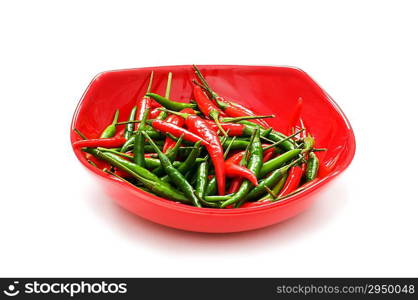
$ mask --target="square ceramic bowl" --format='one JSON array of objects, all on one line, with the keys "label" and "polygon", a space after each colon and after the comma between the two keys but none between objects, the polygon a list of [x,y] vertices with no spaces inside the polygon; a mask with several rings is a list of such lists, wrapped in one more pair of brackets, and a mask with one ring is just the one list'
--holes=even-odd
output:
[{"label": "square ceramic bowl", "polygon": [[[257,207],[226,209],[198,208],[178,203],[147,193],[105,173],[89,164],[81,150],[74,149],[77,158],[98,180],[100,186],[121,206],[139,216],[160,224],[189,231],[220,233],[244,231],[265,227],[295,216],[308,207],[315,199],[320,198],[328,183],[347,168],[353,158],[355,151],[355,139],[350,123],[342,111],[324,90],[308,75],[300,69],[289,67],[217,65],[199,66],[209,83],[218,94],[248,107],[258,114],[262,115],[275,114],[276,118],[266,120],[274,129],[286,133],[299,96],[303,99],[302,117],[306,127],[315,138],[317,147],[327,148],[327,152],[317,152],[320,162],[319,179],[306,189],[280,202],[272,203]],[[171,99],[182,100],[192,99],[192,81],[195,77],[191,65],[185,66],[170,66],[110,71],[101,73],[94,78],[83,95],[75,111],[71,128],[75,127],[90,138],[98,137],[101,130],[107,126],[116,109],[120,109],[120,120],[127,119],[130,111],[138,98],[144,96],[150,72],[154,70],[154,82],[152,91],[163,95],[168,71],[173,73]],[[71,130],[71,143],[80,138]]]}]

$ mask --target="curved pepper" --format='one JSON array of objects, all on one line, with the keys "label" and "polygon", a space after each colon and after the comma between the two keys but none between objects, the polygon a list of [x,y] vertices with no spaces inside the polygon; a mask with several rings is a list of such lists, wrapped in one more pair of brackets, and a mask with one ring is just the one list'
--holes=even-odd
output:
[{"label": "curved pepper", "polygon": [[[172,114],[170,115],[169,115],[165,121],[165,122],[170,123],[177,126],[182,127],[184,123],[184,119],[181,117],[177,115]],[[163,148],[163,152],[165,153],[166,151],[174,146],[176,142],[169,137],[167,135]]]},{"label": "curved pepper", "polygon": [[220,124],[219,119],[220,116],[225,116],[225,114],[209,99],[204,91],[197,85],[195,85],[193,91],[194,97],[199,109],[201,110],[204,115],[213,119],[217,126],[221,131],[224,135],[227,135],[225,131]]},{"label": "curved pepper", "polygon": [[183,139],[195,143],[199,141],[205,146],[209,146],[209,143],[205,140],[203,139],[199,136],[185,129],[174,124],[159,120],[153,120],[151,124],[154,129],[167,133],[170,133],[174,136],[178,138],[183,135]]},{"label": "curved pepper", "polygon": [[126,141],[127,140],[123,137],[118,137],[120,138],[106,138],[98,139],[80,140],[73,143],[73,146],[77,148],[84,147],[88,147],[92,148],[99,147],[114,148],[121,147]]},{"label": "curved pepper", "polygon": [[285,196],[286,195],[294,191],[298,186],[304,173],[302,167],[298,166],[293,166],[289,171],[289,173],[286,181],[283,187],[278,196],[279,197]]},{"label": "curved pepper", "polygon": [[225,164],[225,168],[226,176],[229,177],[237,177],[239,176],[249,180],[252,184],[256,186],[258,185],[257,178],[254,173],[245,167],[230,162],[226,162]]}]

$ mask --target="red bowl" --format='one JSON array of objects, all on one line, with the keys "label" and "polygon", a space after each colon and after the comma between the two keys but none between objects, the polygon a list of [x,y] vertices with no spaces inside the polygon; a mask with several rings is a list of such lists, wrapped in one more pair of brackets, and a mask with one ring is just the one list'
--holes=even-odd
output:
[{"label": "red bowl", "polygon": [[[198,208],[170,201],[142,191],[105,173],[89,164],[84,153],[77,149],[73,150],[81,163],[94,174],[108,194],[121,206],[137,215],[157,223],[180,229],[201,232],[220,233],[246,231],[275,224],[296,215],[308,207],[324,190],[325,185],[347,168],[353,158],[355,151],[355,138],[349,122],[340,108],[307,74],[299,69],[288,67],[254,66],[235,66],[209,65],[200,68],[210,84],[218,94],[247,106],[258,114],[276,114],[276,119],[268,119],[268,123],[275,129],[284,132],[288,131],[288,125],[293,116],[298,98],[303,97],[302,117],[308,130],[313,134],[317,142],[316,147],[327,148],[326,152],[317,152],[320,161],[319,180],[307,189],[280,202],[267,204],[263,206],[247,208],[225,209]],[[191,99],[192,93],[191,80],[195,77],[191,65],[144,68],[103,72],[93,79],[81,99],[74,114],[72,124],[89,138],[98,137],[100,133],[110,122],[116,109],[120,109],[120,120],[126,119],[135,101],[145,93],[150,72],[154,70],[153,92],[163,95],[168,71],[173,73],[171,97],[177,100]],[[71,130],[71,143],[80,138]]]}]

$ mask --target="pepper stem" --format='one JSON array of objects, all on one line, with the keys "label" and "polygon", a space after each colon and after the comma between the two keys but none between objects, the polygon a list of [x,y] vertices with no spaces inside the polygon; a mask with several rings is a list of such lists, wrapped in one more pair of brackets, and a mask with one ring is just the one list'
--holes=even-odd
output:
[{"label": "pepper stem", "polygon": [[265,184],[264,188],[268,194],[272,197],[272,199],[276,198],[276,196],[274,192],[267,186]]},{"label": "pepper stem", "polygon": [[101,147],[97,147],[97,148],[99,151],[112,153],[126,158],[133,159],[133,157],[125,153],[122,153],[122,152],[111,149]]},{"label": "pepper stem", "polygon": [[233,144],[236,138],[236,136],[234,136],[231,140],[224,153],[224,161],[228,155]]},{"label": "pepper stem", "polygon": [[76,128],[74,126],[73,131],[76,132],[82,139],[87,140],[87,137],[83,134]]},{"label": "pepper stem", "polygon": [[154,149],[158,155],[164,155],[163,153],[151,138],[145,131],[141,131],[141,132],[144,136],[149,142]]},{"label": "pepper stem", "polygon": [[159,108],[159,110],[169,113],[177,115],[182,117],[186,119],[187,118],[192,114],[185,113],[181,113],[176,111],[170,110],[163,108]]},{"label": "pepper stem", "polygon": [[205,88],[209,93],[212,99],[215,99],[219,96],[211,89],[206,80],[196,65],[193,65],[194,70],[197,76],[200,80],[204,86]]},{"label": "pepper stem", "polygon": [[251,146],[254,141],[255,137],[258,134],[259,128],[257,127],[252,134],[248,145],[247,146],[243,156],[240,162],[240,166],[241,165],[245,166],[247,163],[248,158],[249,154],[250,144]]},{"label": "pepper stem", "polygon": [[169,72],[168,75],[166,89],[165,94],[165,98],[169,99],[170,97],[171,88],[172,82],[172,72]]},{"label": "pepper stem", "polygon": [[135,123],[141,123],[141,120],[131,120],[127,121],[124,121],[115,123],[114,125],[121,125]]},{"label": "pepper stem", "polygon": [[154,71],[152,71],[150,75],[149,82],[146,93],[150,93],[151,91],[152,84],[154,75]]},{"label": "pepper stem", "polygon": [[237,122],[245,120],[258,119],[273,118],[276,116],[274,115],[260,115],[258,116],[245,116],[230,118],[231,117],[222,118],[221,122],[229,122],[234,123],[232,122]]},{"label": "pepper stem", "polygon": [[224,136],[227,136],[227,134],[223,128],[222,127],[219,121],[219,111],[215,110],[211,110],[209,113],[209,116],[212,118],[219,129]]},{"label": "pepper stem", "polygon": [[277,146],[286,141],[289,140],[294,137],[306,129],[304,128],[302,128],[302,129],[289,136],[288,137],[281,140],[272,144],[273,145],[266,146],[268,147],[263,148],[263,152],[264,151]]}]

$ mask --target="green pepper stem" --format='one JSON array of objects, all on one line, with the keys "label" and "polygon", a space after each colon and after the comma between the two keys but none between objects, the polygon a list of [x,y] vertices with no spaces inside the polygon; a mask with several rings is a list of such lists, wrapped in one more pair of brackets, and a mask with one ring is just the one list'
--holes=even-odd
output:
[{"label": "green pepper stem", "polygon": [[272,197],[272,199],[276,198],[276,196],[272,190],[266,185],[265,184],[264,188],[268,194]]},{"label": "green pepper stem", "polygon": [[163,108],[159,108],[159,110],[164,111],[168,113],[174,114],[182,117],[186,119],[187,118],[192,114],[185,113],[181,113],[176,111],[170,110]]},{"label": "green pepper stem", "polygon": [[193,68],[197,76],[205,87],[205,88],[209,93],[211,97],[211,98],[216,99],[218,96],[210,87],[206,80],[196,65],[193,65]]},{"label": "green pepper stem", "polygon": [[222,127],[219,121],[219,111],[215,110],[211,110],[209,113],[209,116],[212,118],[219,129],[224,136],[227,136],[227,134],[223,128]]},{"label": "green pepper stem", "polygon": [[222,118],[221,121],[224,122],[231,122],[229,123],[237,122],[245,120],[257,119],[274,118],[275,118],[275,115],[260,115],[258,116],[245,116],[230,118],[231,117]]},{"label": "green pepper stem", "polygon": [[209,92],[206,86],[198,82],[198,81],[194,79],[193,78],[192,83],[197,85],[206,91]]},{"label": "green pepper stem", "polygon": [[135,123],[141,123],[141,120],[127,120],[129,121],[124,121],[115,123],[114,125],[121,125]]},{"label": "green pepper stem", "polygon": [[270,143],[274,143],[273,144],[276,142],[272,140],[263,136],[260,136],[260,138]]},{"label": "green pepper stem", "polygon": [[141,132],[149,142],[154,149],[158,155],[164,155],[163,153],[155,143],[152,139],[145,131],[141,131]]},{"label": "green pepper stem", "polygon": [[259,128],[257,127],[252,134],[248,145],[247,146],[243,156],[240,162],[240,166],[241,165],[245,166],[247,164],[248,158],[250,153],[249,152],[250,147],[254,141],[256,135],[258,134]]},{"label": "green pepper stem", "polygon": [[313,147],[312,152],[317,152],[326,151],[329,149],[325,148],[314,148]]},{"label": "green pepper stem", "polygon": [[228,155],[233,144],[236,138],[236,137],[235,135],[232,139],[224,152],[224,161]]},{"label": "green pepper stem", "polygon": [[76,132],[82,139],[87,140],[87,137],[83,134],[76,128],[74,126],[73,131]]},{"label": "green pepper stem", "polygon": [[97,149],[103,152],[107,152],[115,154],[126,158],[133,159],[133,157],[125,153],[122,153],[122,152],[111,149],[101,147],[97,147]]},{"label": "green pepper stem", "polygon": [[264,151],[277,146],[284,142],[289,140],[294,137],[306,129],[304,128],[302,128],[302,129],[295,133],[289,136],[288,137],[281,140],[272,144],[273,145],[266,146],[268,147],[263,148]]}]

